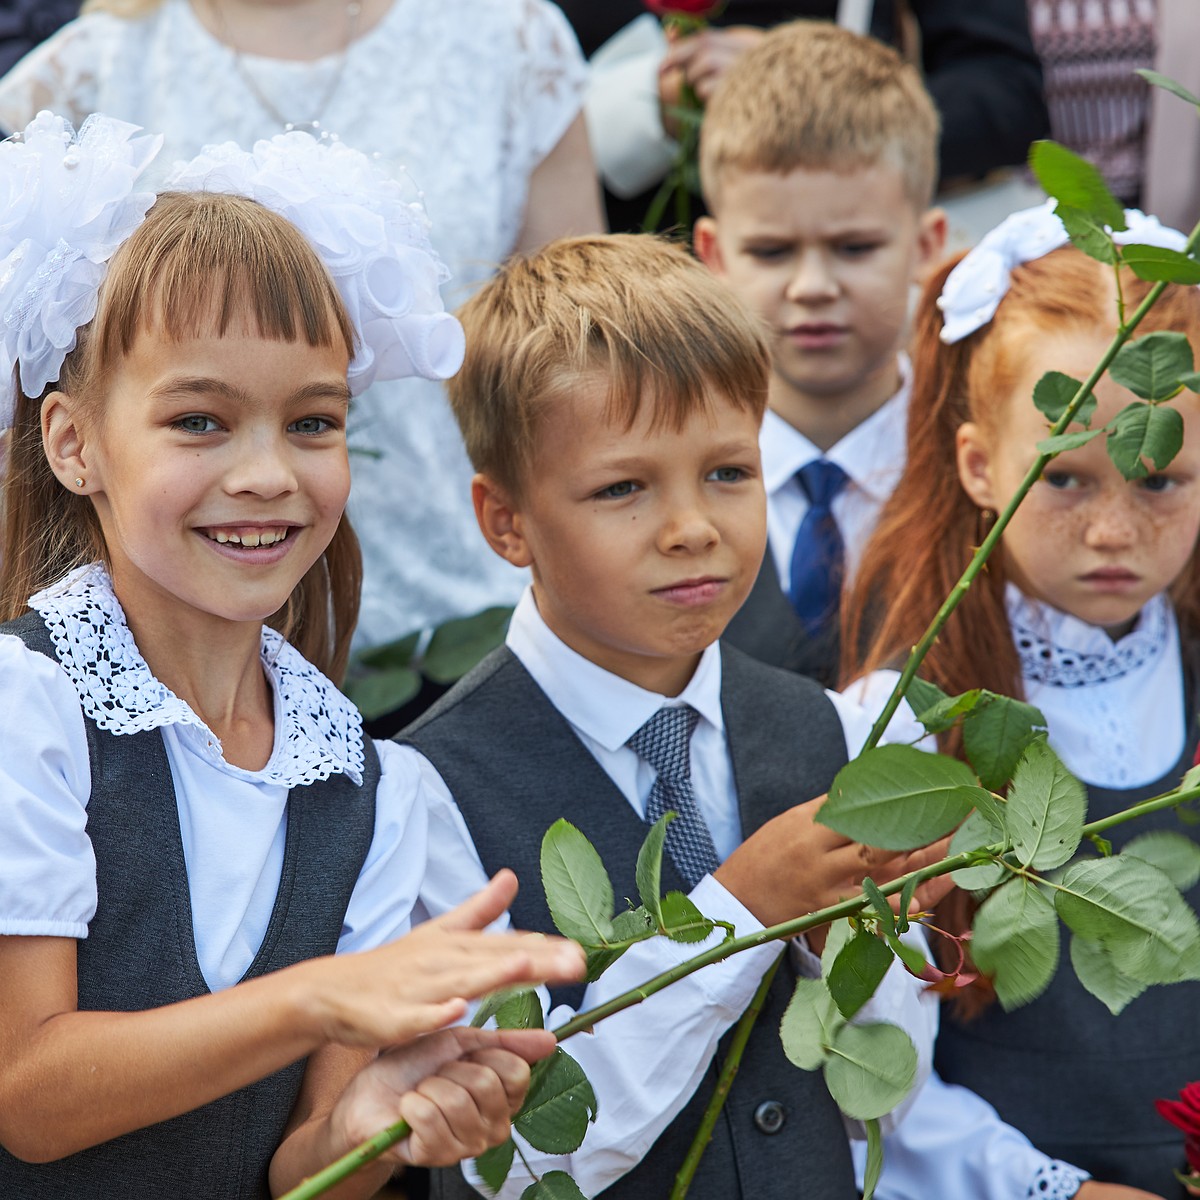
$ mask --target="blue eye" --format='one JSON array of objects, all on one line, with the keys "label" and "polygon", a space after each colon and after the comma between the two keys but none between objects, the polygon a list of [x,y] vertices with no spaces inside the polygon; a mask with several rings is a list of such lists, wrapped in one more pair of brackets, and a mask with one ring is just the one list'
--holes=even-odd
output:
[{"label": "blue eye", "polygon": [[625,498],[633,494],[638,489],[638,485],[629,480],[624,480],[601,489],[595,494],[598,499],[616,499]]},{"label": "blue eye", "polygon": [[1066,490],[1078,486],[1078,480],[1076,476],[1064,471],[1047,470],[1042,476],[1042,481],[1050,487],[1056,490]]},{"label": "blue eye", "polygon": [[1172,489],[1177,485],[1177,481],[1168,476],[1160,474],[1150,474],[1140,481],[1141,489],[1154,493],[1161,493]]},{"label": "blue eye", "polygon": [[303,418],[294,422],[288,427],[289,431],[309,436],[314,436],[325,432],[333,427],[333,423],[326,418],[316,416]]},{"label": "blue eye", "polygon": [[188,414],[173,422],[173,427],[192,434],[200,434],[213,432],[219,428],[217,421],[212,417],[201,414]]},{"label": "blue eye", "polygon": [[746,473],[741,467],[726,466],[718,468],[711,472],[707,478],[712,481],[720,483],[738,483],[745,477]]}]

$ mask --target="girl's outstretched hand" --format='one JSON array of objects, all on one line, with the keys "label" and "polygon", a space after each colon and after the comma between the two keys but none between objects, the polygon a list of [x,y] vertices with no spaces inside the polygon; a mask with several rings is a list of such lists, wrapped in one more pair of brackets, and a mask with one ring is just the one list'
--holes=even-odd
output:
[{"label": "girl's outstretched hand", "polygon": [[348,1150],[402,1118],[412,1127],[412,1134],[383,1156],[381,1161],[424,1166],[448,1166],[503,1142],[509,1134],[510,1119],[523,1102],[530,1079],[529,1065],[553,1052],[556,1044],[552,1032],[540,1030],[513,1031],[459,1027],[435,1033],[384,1054],[356,1075],[330,1114],[331,1135]]},{"label": "girl's outstretched hand", "polygon": [[292,969],[306,974],[311,984],[305,1002],[322,1041],[372,1049],[395,1046],[450,1024],[465,1015],[468,1001],[504,987],[579,980],[583,975],[586,961],[579,946],[565,939],[537,934],[487,934],[482,931],[506,911],[516,894],[518,882],[511,871],[502,870],[484,889],[441,917],[426,922],[390,944],[372,951],[312,961]]}]

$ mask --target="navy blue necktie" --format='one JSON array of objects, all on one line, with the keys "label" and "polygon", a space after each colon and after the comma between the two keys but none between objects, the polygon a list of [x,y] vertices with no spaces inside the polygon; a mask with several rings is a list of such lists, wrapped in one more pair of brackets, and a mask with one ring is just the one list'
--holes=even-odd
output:
[{"label": "navy blue necktie", "polygon": [[790,593],[793,606],[808,632],[818,636],[836,614],[844,573],[844,547],[842,537],[832,512],[832,502],[848,482],[848,476],[836,463],[818,458],[797,471],[796,479],[809,501],[810,506],[801,524],[793,550],[790,572]]},{"label": "navy blue necktie", "polygon": [[690,778],[690,741],[700,714],[687,705],[661,708],[629,738],[626,744],[656,770],[656,776],[647,801],[646,822],[653,825],[666,811],[673,811],[678,815],[667,827],[666,850],[690,889],[720,864],[710,832],[695,799]]}]

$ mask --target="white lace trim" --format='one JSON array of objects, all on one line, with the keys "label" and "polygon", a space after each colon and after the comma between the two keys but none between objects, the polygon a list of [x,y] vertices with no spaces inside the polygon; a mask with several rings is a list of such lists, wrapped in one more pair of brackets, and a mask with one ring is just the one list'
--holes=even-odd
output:
[{"label": "white lace trim", "polygon": [[1115,680],[1143,666],[1163,653],[1167,645],[1170,622],[1169,602],[1163,594],[1156,595],[1141,611],[1135,629],[1115,643],[1102,630],[1026,597],[1010,584],[1006,597],[1009,618],[1024,677],[1028,681],[1064,688],[1078,688]]},{"label": "white lace trim", "polygon": [[[220,741],[188,705],[152,675],[133,638],[103,565],[96,563],[76,569],[28,601],[46,622],[60,664],[74,686],[84,713],[102,729],[120,736],[168,726],[190,727],[202,733],[214,756],[221,756]],[[270,762],[254,777],[289,788],[309,784],[340,771],[361,785],[364,757],[361,715],[322,674],[276,632],[264,626],[262,633],[262,663],[277,699],[277,730]]]},{"label": "white lace trim", "polygon": [[1050,1160],[1038,1169],[1026,1193],[1026,1200],[1069,1200],[1076,1195],[1083,1182],[1090,1178],[1088,1174],[1061,1160]]}]

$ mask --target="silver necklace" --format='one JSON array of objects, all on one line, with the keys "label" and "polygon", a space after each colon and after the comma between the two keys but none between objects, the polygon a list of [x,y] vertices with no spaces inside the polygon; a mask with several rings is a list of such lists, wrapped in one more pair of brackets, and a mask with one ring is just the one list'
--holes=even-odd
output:
[{"label": "silver necklace", "polygon": [[246,64],[241,49],[233,45],[219,0],[211,0],[211,6],[217,25],[220,39],[230,51],[234,68],[244,84],[262,109],[286,131],[302,129],[320,130],[320,120],[337,90],[343,77],[349,48],[356,35],[362,8],[360,0],[346,0],[344,39],[333,71],[310,119],[305,121],[294,121],[285,116],[263,91]]}]

